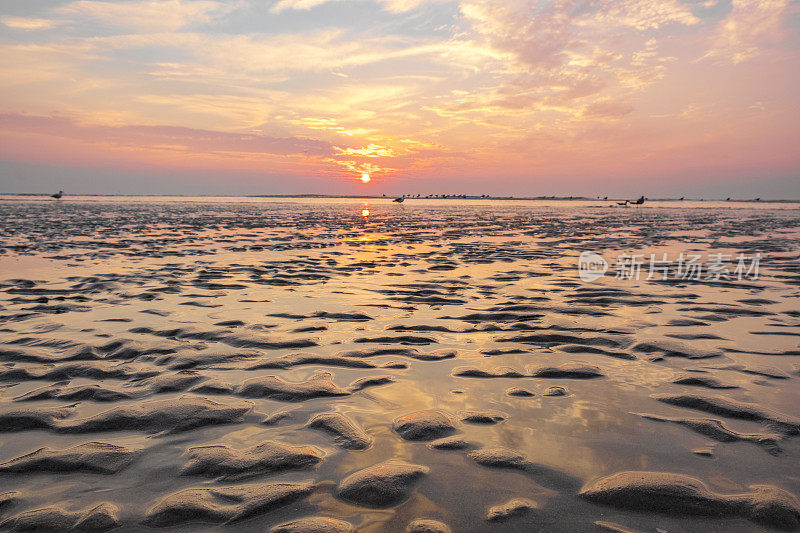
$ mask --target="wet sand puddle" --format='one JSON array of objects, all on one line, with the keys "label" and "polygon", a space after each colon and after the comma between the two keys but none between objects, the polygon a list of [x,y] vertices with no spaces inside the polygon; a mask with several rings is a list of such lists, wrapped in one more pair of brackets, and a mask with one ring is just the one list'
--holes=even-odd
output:
[{"label": "wet sand puddle", "polygon": [[[379,201],[342,203],[241,203],[217,200],[202,202],[1,202],[0,294],[0,529],[232,531],[693,531],[791,530],[800,527],[799,413],[800,345],[798,242],[800,214],[797,209],[607,208],[508,204],[399,206]],[[610,259],[621,253],[763,254],[758,280],[680,281],[614,279],[613,269],[593,283],[580,282],[577,256],[588,249]]]}]

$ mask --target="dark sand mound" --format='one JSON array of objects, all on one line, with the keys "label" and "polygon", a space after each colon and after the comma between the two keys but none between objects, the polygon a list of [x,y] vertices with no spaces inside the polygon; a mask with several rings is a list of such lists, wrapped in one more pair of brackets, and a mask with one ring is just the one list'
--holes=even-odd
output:
[{"label": "dark sand mound", "polygon": [[495,424],[507,419],[508,415],[499,411],[491,410],[470,410],[460,413],[462,421],[473,424]]},{"label": "dark sand mound", "polygon": [[538,505],[530,500],[522,498],[514,498],[505,503],[490,507],[486,516],[486,521],[495,522],[505,521],[517,516],[521,516],[529,513],[533,510],[538,508]]},{"label": "dark sand mound", "polygon": [[181,525],[189,523],[230,523],[274,510],[307,497],[315,490],[316,486],[309,482],[302,483],[256,483],[228,486],[219,486],[204,488],[188,488],[166,496],[148,510],[144,523],[152,527],[165,527]]},{"label": "dark sand mound", "polygon": [[554,386],[548,388],[543,394],[543,396],[552,397],[557,397],[569,395],[567,391],[564,387],[558,386]]},{"label": "dark sand mound", "polygon": [[258,335],[254,333],[240,330],[232,331],[228,329],[214,330],[205,330],[189,327],[166,330],[157,330],[147,327],[139,327],[128,330],[132,333],[146,334],[175,339],[197,340],[222,343],[237,348],[251,348],[273,350],[289,348],[304,348],[318,345],[314,341],[307,339],[297,339],[282,341],[275,340]]},{"label": "dark sand mound", "polygon": [[276,400],[285,401],[301,401],[321,397],[348,396],[350,392],[334,384],[332,380],[333,376],[330,372],[320,371],[304,382],[289,382],[275,376],[266,376],[249,379],[243,382],[237,393],[241,396],[255,398],[265,397]]},{"label": "dark sand mound", "polygon": [[39,380],[55,382],[66,381],[77,378],[83,378],[99,380],[113,379],[126,380],[137,380],[157,375],[159,371],[151,370],[144,370],[140,367],[128,365],[121,365],[103,362],[83,362],[81,363],[70,363],[24,368],[17,368],[0,371],[0,381],[8,381],[13,382]]},{"label": "dark sand mound", "polygon": [[614,358],[616,359],[631,360],[638,360],[636,356],[623,352],[614,352],[593,346],[589,346],[570,344],[558,346],[559,351],[576,354],[581,353],[596,354]]},{"label": "dark sand mound", "polygon": [[115,504],[104,502],[81,511],[71,512],[59,507],[48,507],[28,511],[14,515],[0,523],[0,528],[14,531],[106,531],[119,526],[119,512]]},{"label": "dark sand mound", "polygon": [[353,342],[359,344],[364,343],[387,344],[416,345],[424,345],[433,344],[438,342],[436,339],[428,337],[405,335],[397,336],[364,337],[353,340]]},{"label": "dark sand mound", "polygon": [[456,436],[451,437],[447,437],[435,440],[428,443],[428,447],[432,449],[445,450],[459,450],[472,449],[476,447],[476,445]]},{"label": "dark sand mound", "polygon": [[400,325],[390,326],[385,329],[389,331],[401,331],[406,332],[410,331],[415,332],[435,332],[456,333],[461,331],[459,330],[454,330],[445,326],[441,326],[425,324],[419,325],[410,325],[412,326]]},{"label": "dark sand mound", "polygon": [[9,491],[0,493],[0,511],[2,511],[6,508],[14,505],[20,501],[22,497],[22,493],[18,491]]},{"label": "dark sand mound", "polygon": [[757,485],[751,486],[751,492],[739,494],[725,495],[713,492],[700,480],[686,475],[662,472],[628,471],[605,477],[587,485],[580,491],[579,496],[591,502],[632,510],[679,515],[696,515],[726,517],[742,517],[768,526],[790,530],[800,526],[800,501],[793,495],[776,487]]},{"label": "dark sand mound", "polygon": [[190,448],[184,455],[189,459],[180,471],[180,475],[199,475],[207,477],[220,477],[224,481],[236,481],[256,476],[289,470],[311,468],[322,461],[323,453],[316,448],[309,446],[297,447],[270,441],[266,441],[258,445],[242,450],[235,449],[222,445],[203,446]]},{"label": "dark sand mound", "polygon": [[720,442],[737,442],[739,441],[750,442],[763,446],[772,454],[777,454],[782,452],[778,442],[783,436],[778,434],[756,433],[747,434],[736,432],[725,427],[721,421],[715,419],[705,418],[676,418],[662,417],[657,415],[643,414],[641,416],[650,420],[664,422],[673,422],[684,426],[700,434]]},{"label": "dark sand mound", "polygon": [[266,426],[270,426],[275,425],[282,421],[286,419],[290,419],[292,415],[290,411],[280,411],[267,416],[261,420],[261,424]]},{"label": "dark sand mound", "polygon": [[414,348],[382,348],[384,349],[364,350],[352,350],[341,352],[337,355],[342,357],[355,358],[367,358],[386,355],[394,355],[422,361],[436,361],[454,358],[458,355],[456,350],[438,350],[428,353],[422,353]]},{"label": "dark sand mound", "polygon": [[118,508],[114,505],[108,502],[104,502],[82,513],[73,527],[80,531],[106,531],[120,526],[119,512]]},{"label": "dark sand mound", "polygon": [[696,376],[690,375],[688,376],[680,377],[674,380],[673,383],[683,385],[702,387],[712,389],[732,389],[739,388],[736,386],[726,385],[711,377],[703,376]]},{"label": "dark sand mound", "polygon": [[577,363],[566,363],[557,367],[529,367],[527,370],[531,377],[540,378],[580,379],[589,379],[601,377],[604,375],[597,366],[582,365]]},{"label": "dark sand mound", "polygon": [[488,467],[513,469],[527,472],[532,470],[535,466],[532,462],[528,461],[525,456],[511,449],[500,447],[488,447],[469,452],[468,456],[474,460],[477,464]]},{"label": "dark sand mound", "polygon": [[184,351],[174,356],[167,356],[160,359],[158,364],[164,364],[171,370],[206,369],[222,365],[230,364],[236,361],[259,358],[263,356],[262,352],[254,351],[244,351],[236,350],[225,352],[199,352],[193,353]]},{"label": "dark sand mound", "polygon": [[409,497],[415,483],[429,472],[429,468],[424,466],[401,463],[383,463],[360,470],[348,476],[338,484],[337,494],[339,498],[362,506],[379,508],[397,505]]},{"label": "dark sand mound", "polygon": [[244,415],[252,408],[252,404],[244,401],[226,404],[219,403],[203,398],[184,396],[176,399],[151,401],[129,406],[116,408],[82,420],[78,420],[68,425],[60,425],[57,430],[63,433],[85,433],[106,431],[135,430],[147,433],[176,433],[210,425],[239,423],[243,421]]},{"label": "dark sand mound", "polygon": [[326,355],[319,355],[307,353],[294,353],[278,358],[258,363],[248,368],[248,370],[267,369],[288,369],[296,366],[309,365],[318,365],[349,368],[376,368],[376,365],[366,361],[338,356]]},{"label": "dark sand mound", "polygon": [[297,319],[298,320],[318,318],[325,318],[341,322],[364,322],[373,320],[373,317],[357,311],[349,312],[331,312],[319,311],[309,315],[295,315],[284,313],[275,313],[268,315],[271,316],[281,318]]},{"label": "dark sand mound", "polygon": [[72,408],[30,409],[21,409],[7,410],[7,407],[0,407],[0,432],[11,432],[35,429],[51,429],[55,427],[59,421],[69,416],[72,412]]},{"label": "dark sand mound", "polygon": [[85,401],[110,402],[131,398],[131,396],[123,392],[104,388],[99,385],[95,385],[77,386],[69,387],[61,385],[54,385],[37,389],[18,397],[13,401],[21,402],[45,400]]},{"label": "dark sand mound", "polygon": [[720,397],[706,397],[691,395],[674,396],[670,395],[654,395],[653,398],[665,403],[672,405],[699,410],[727,417],[770,423],[784,432],[791,435],[796,435],[800,433],[800,419],[795,418],[776,411],[762,409],[756,405],[743,403]]},{"label": "dark sand mound", "polygon": [[56,450],[48,448],[41,448],[33,452],[0,464],[0,472],[26,473],[35,472],[61,473],[78,472],[106,474],[116,473],[124,469],[135,460],[139,452],[122,446],[97,442],[91,442],[60,450]]},{"label": "dark sand mound", "polygon": [[190,392],[201,394],[209,394],[222,395],[233,394],[235,387],[231,384],[219,379],[211,379],[191,389]]},{"label": "dark sand mound", "polygon": [[542,378],[579,379],[590,379],[604,376],[599,367],[574,363],[565,363],[557,367],[527,367],[525,373],[520,372],[510,367],[497,367],[486,370],[466,366],[453,368],[452,376],[462,377],[485,378],[521,378],[525,377]]},{"label": "dark sand mound", "polygon": [[497,339],[497,342],[513,342],[525,344],[532,344],[550,347],[563,344],[569,344],[589,346],[600,346],[612,348],[616,348],[623,347],[626,343],[610,337],[582,337],[574,335],[551,333],[539,334],[524,335],[507,338]]},{"label": "dark sand mound", "polygon": [[651,341],[638,343],[632,347],[632,351],[649,354],[655,353],[659,353],[666,357],[675,357],[691,359],[703,359],[719,357],[723,356],[722,352],[699,349],[682,343],[665,340]]},{"label": "dark sand mound", "polygon": [[306,427],[316,429],[320,429],[334,436],[337,444],[346,449],[361,450],[369,448],[372,443],[372,438],[361,428],[349,418],[339,413],[331,412],[317,414],[309,420]]},{"label": "dark sand mound", "polygon": [[152,393],[159,393],[178,392],[183,391],[204,379],[202,375],[197,372],[189,370],[182,370],[176,373],[170,374],[165,373],[137,382],[136,385],[147,388]]},{"label": "dark sand mound", "polygon": [[427,519],[418,519],[412,521],[408,526],[406,530],[407,533],[451,533],[452,531],[449,526],[439,521]]},{"label": "dark sand mound", "polygon": [[506,394],[510,396],[523,398],[526,397],[531,397],[536,395],[532,392],[531,392],[526,389],[519,387],[512,387],[505,390]]},{"label": "dark sand mound", "polygon": [[518,378],[525,377],[524,374],[510,367],[496,367],[491,369],[485,370],[474,367],[464,366],[457,367],[452,370],[452,375],[458,377],[489,378]]},{"label": "dark sand mound", "polygon": [[356,530],[350,523],[332,518],[324,517],[307,517],[277,525],[270,529],[270,533],[349,533]]},{"label": "dark sand mound", "polygon": [[460,316],[443,316],[438,318],[449,320],[458,320],[475,324],[483,322],[495,323],[514,322],[522,322],[535,320],[544,316],[542,313],[533,313],[497,312],[487,312],[485,313],[472,313]]},{"label": "dark sand mound", "polygon": [[720,367],[720,370],[727,370],[740,372],[746,374],[765,377],[773,379],[791,379],[790,375],[783,371],[774,367],[760,366],[728,365],[730,366]]},{"label": "dark sand mound", "polygon": [[420,411],[396,418],[393,423],[393,430],[397,432],[401,437],[407,440],[431,440],[452,435],[456,430],[451,417],[439,411]]},{"label": "dark sand mound", "polygon": [[352,392],[356,392],[364,389],[370,387],[393,383],[395,380],[390,376],[387,375],[383,376],[370,376],[358,379],[352,382],[349,387]]}]

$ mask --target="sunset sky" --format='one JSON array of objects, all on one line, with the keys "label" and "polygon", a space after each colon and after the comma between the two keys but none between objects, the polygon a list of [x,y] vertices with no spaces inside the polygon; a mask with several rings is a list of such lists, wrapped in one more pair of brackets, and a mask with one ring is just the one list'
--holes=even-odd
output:
[{"label": "sunset sky", "polygon": [[0,5],[0,192],[251,194],[321,193],[332,194],[448,193],[537,195],[595,195],[800,198],[800,2],[785,0],[625,0],[556,1],[480,0],[145,0],[119,1],[1,0]]}]

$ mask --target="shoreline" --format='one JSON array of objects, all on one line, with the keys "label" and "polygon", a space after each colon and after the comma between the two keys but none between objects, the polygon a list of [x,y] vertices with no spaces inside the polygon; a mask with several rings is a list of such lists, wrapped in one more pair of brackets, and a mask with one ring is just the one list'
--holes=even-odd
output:
[{"label": "shoreline", "polygon": [[[229,198],[298,199],[337,199],[360,200],[392,200],[401,196],[387,195],[336,195],[314,194],[251,194],[247,195],[185,194],[65,194],[62,199],[77,198]],[[405,196],[407,201],[422,200],[488,200],[511,201],[552,201],[575,202],[615,202],[631,199],[623,197],[611,197],[604,199],[594,197],[530,196],[491,196],[469,195],[428,195],[426,196]],[[724,198],[653,198],[647,197],[647,202],[720,202],[724,203],[783,204],[800,203],[800,199],[732,199],[728,200]],[[16,198],[51,198],[49,193],[0,193],[0,201]]]}]

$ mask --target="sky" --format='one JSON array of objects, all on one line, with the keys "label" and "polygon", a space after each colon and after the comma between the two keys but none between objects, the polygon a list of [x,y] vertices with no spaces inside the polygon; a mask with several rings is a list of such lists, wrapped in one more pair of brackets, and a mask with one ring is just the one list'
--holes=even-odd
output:
[{"label": "sky", "polygon": [[44,193],[62,189],[68,194],[482,194],[528,196],[618,196],[800,199],[800,2],[796,0],[577,0],[571,1],[467,0],[1,0],[0,5],[0,193]]}]

